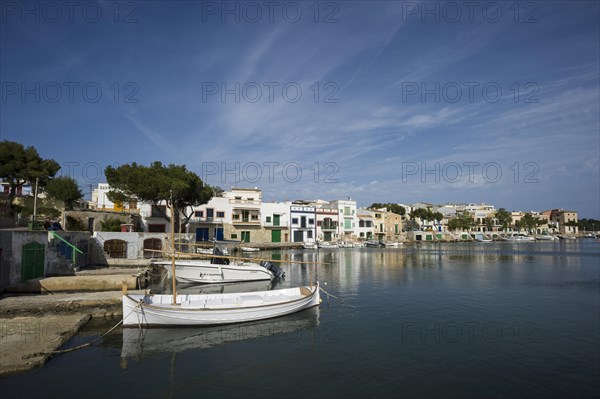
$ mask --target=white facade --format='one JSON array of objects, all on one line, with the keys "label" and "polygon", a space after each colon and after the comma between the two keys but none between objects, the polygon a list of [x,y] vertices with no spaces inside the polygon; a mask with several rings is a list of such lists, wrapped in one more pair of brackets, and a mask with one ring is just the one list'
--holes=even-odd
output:
[{"label": "white facade", "polygon": [[337,241],[339,237],[338,235],[339,223],[339,213],[337,208],[331,208],[326,205],[316,209],[316,238],[320,241]]},{"label": "white facade", "polygon": [[310,206],[292,203],[290,207],[290,218],[291,222],[290,226],[291,240],[294,242],[302,242],[308,239],[316,239],[316,215],[314,206]]},{"label": "white facade", "polygon": [[374,219],[374,212],[370,210],[359,208],[357,211],[358,220],[358,224],[355,230],[355,233],[358,239],[366,240],[373,239],[375,230]]},{"label": "white facade", "polygon": [[350,199],[346,200],[336,200],[331,202],[331,208],[337,208],[339,213],[339,223],[338,234],[340,239],[347,241],[355,240],[357,237],[355,230],[358,225],[358,220],[356,202]]}]

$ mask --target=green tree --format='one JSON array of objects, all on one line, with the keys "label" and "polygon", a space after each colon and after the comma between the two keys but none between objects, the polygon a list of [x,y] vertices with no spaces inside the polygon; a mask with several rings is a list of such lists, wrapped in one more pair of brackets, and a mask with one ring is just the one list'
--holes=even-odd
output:
[{"label": "green tree", "polygon": [[112,190],[107,195],[112,202],[121,201],[125,202],[133,199],[148,202],[155,206],[165,220],[170,220],[166,213],[158,205],[171,205],[171,191],[173,196],[173,205],[175,209],[175,229],[179,224],[180,214],[184,215],[180,226],[185,227],[193,215],[192,207],[207,203],[213,195],[213,187],[205,184],[195,173],[188,171],[185,165],[178,165],[170,164],[166,166],[159,162],[154,162],[149,166],[139,165],[135,162],[114,168],[110,166],[105,169],[106,179]]},{"label": "green tree", "polygon": [[406,209],[402,206],[398,204],[390,203],[374,203],[368,208],[371,209],[380,209],[384,208],[389,212],[390,212],[403,216],[406,214]]},{"label": "green tree", "polygon": [[65,229],[71,231],[86,231],[86,226],[82,220],[71,216],[67,216],[66,219],[66,224]]},{"label": "green tree", "polygon": [[50,179],[46,186],[46,191],[50,197],[63,201],[65,205],[65,210],[72,210],[74,203],[82,198],[83,196],[82,192],[80,191],[76,182],[73,178],[65,176],[56,178]]},{"label": "green tree", "polygon": [[504,208],[499,208],[495,213],[495,217],[498,221],[499,224],[502,225],[503,229],[505,229],[511,226],[512,222],[512,214]]},{"label": "green tree", "polygon": [[20,143],[5,140],[0,143],[0,179],[9,184],[10,189],[8,198],[10,202],[15,197],[17,188],[28,182],[34,185],[36,178],[39,179],[39,184],[43,186],[49,178],[53,177],[60,169],[60,165],[54,160],[41,158],[37,150],[31,146],[26,148]]},{"label": "green tree", "polygon": [[453,218],[449,220],[448,224],[448,228],[453,231],[458,230],[469,231],[475,224],[475,220],[471,217],[469,213],[465,211],[461,213],[456,214]]},{"label": "green tree", "polygon": [[121,229],[121,224],[123,223],[120,219],[112,217],[108,217],[100,221],[100,231],[111,232],[119,232]]},{"label": "green tree", "polygon": [[533,230],[534,230],[540,225],[544,223],[544,221],[534,216],[530,213],[527,213],[521,218],[520,223],[520,227],[525,229],[529,233]]},{"label": "green tree", "polygon": [[485,224],[488,231],[492,231],[494,226],[494,220],[491,216],[487,216],[485,219]]}]

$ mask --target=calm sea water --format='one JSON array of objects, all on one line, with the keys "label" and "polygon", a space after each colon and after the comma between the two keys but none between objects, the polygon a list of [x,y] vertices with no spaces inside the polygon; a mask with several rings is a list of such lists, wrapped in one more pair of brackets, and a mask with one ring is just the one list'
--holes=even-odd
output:
[{"label": "calm sea water", "polygon": [[[427,244],[394,249],[354,249],[266,252],[259,254],[329,263],[318,267],[318,277],[326,290],[340,299],[323,297],[322,307],[277,319],[228,327],[138,330],[129,328],[106,337],[100,345],[57,357],[40,370],[0,379],[0,396],[4,399],[15,397],[113,397],[146,398],[213,397],[224,398],[315,397],[319,398],[422,397],[597,397],[600,387],[600,242],[592,240],[522,243]],[[308,283],[311,266],[286,265],[287,279],[274,288]],[[115,320],[92,323],[66,347],[91,340],[114,324]],[[257,285],[241,287],[245,290],[264,289]]]}]

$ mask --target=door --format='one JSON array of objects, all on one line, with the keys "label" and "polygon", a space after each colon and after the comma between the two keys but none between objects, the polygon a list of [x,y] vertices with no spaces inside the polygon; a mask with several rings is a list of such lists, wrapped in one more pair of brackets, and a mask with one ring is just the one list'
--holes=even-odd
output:
[{"label": "door", "polygon": [[301,228],[306,228],[306,218],[307,217],[303,216],[301,218]]},{"label": "door", "polygon": [[22,281],[24,281],[36,278],[43,277],[44,273],[45,247],[43,244],[33,242],[22,246]]},{"label": "door", "polygon": [[197,242],[202,241],[208,241],[209,239],[209,229],[207,228],[196,228],[196,240]]},{"label": "door", "polygon": [[331,237],[332,233],[330,232],[324,232],[324,241],[329,241],[327,242],[331,241]]},{"label": "door", "polygon": [[293,238],[294,242],[304,242],[303,231],[294,231],[293,234]]},{"label": "door", "polygon": [[[280,224],[280,215],[273,215],[273,226],[279,226]],[[278,240],[277,242],[279,242]]]},{"label": "door", "polygon": [[250,231],[242,231],[241,234],[241,241],[244,242],[250,242]]},{"label": "door", "polygon": [[215,228],[215,237],[217,241],[223,241],[224,239],[224,228]]},{"label": "door", "polygon": [[271,235],[271,240],[273,243],[277,243],[281,242],[281,230],[272,230]]}]

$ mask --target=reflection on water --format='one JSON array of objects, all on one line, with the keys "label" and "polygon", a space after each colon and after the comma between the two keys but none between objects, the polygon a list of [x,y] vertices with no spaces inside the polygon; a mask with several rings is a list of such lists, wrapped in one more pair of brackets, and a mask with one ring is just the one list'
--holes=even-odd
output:
[{"label": "reflection on water", "polygon": [[[102,345],[56,357],[43,370],[1,379],[2,397],[81,397],[82,392],[95,397],[123,396],[134,397],[199,397],[239,398],[306,397],[308,392],[319,398],[406,397],[596,397],[600,389],[600,243],[590,239],[562,242],[425,243],[394,248],[352,248],[333,250],[296,250],[264,252],[260,255],[296,261],[282,264],[287,279],[274,285],[178,286],[180,290],[214,290],[218,292],[285,288],[309,283],[311,276],[318,278],[324,289],[341,299],[325,299],[320,308],[261,322],[217,327],[169,329],[131,329],[103,338]],[[296,263],[300,261],[320,262],[319,266]],[[93,338],[83,335],[76,343]]]},{"label": "reflection on water", "polygon": [[251,340],[268,336],[270,342],[274,342],[277,335],[295,336],[305,330],[318,327],[319,323],[319,308],[315,307],[288,316],[260,321],[220,326],[180,328],[157,328],[141,329],[133,328],[123,329],[123,345],[121,354],[122,358],[133,357],[139,358],[155,352],[181,352],[193,349],[201,349],[234,342]]}]

